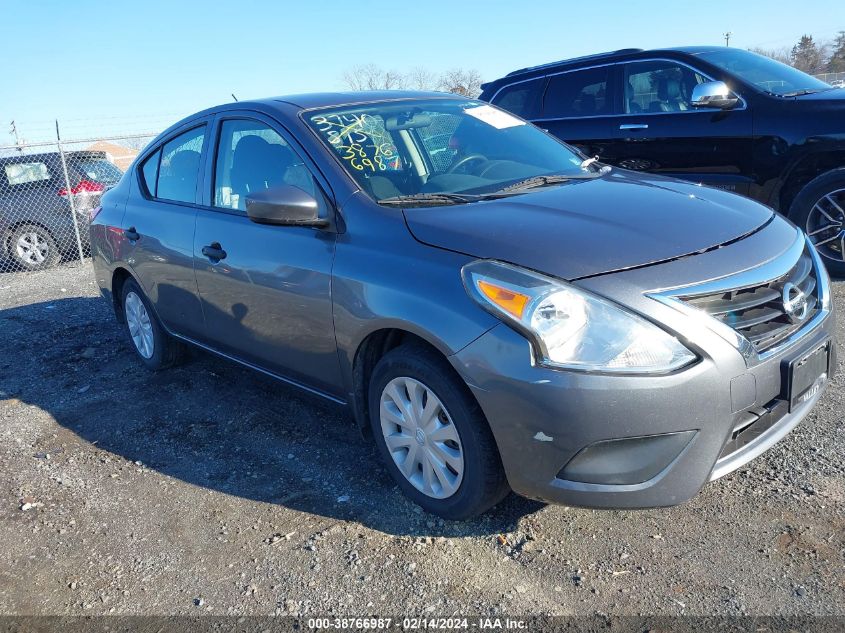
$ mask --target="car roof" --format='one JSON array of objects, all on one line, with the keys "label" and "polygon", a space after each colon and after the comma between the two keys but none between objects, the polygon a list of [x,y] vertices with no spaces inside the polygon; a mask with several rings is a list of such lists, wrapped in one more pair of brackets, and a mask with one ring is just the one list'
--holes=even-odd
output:
[{"label": "car roof", "polygon": [[575,67],[597,63],[641,58],[656,55],[677,53],[693,55],[724,48],[712,46],[684,46],[678,47],[655,49],[625,48],[613,51],[560,60],[520,69],[511,72],[499,79],[486,83],[481,87],[485,88],[502,83],[508,83],[511,78],[523,76],[527,78],[536,75],[541,75],[550,69],[565,68],[570,66]]},{"label": "car roof", "polygon": [[[42,152],[40,153],[18,153],[10,155],[0,156],[0,162],[42,161],[54,160],[59,157],[59,152]],[[99,150],[76,150],[64,152],[66,156],[81,158],[106,158],[106,152]]]},{"label": "car roof", "polygon": [[309,93],[286,95],[242,101],[235,101],[217,105],[197,112],[176,122],[159,134],[147,147],[151,147],[157,144],[158,139],[168,136],[173,132],[198,119],[218,113],[233,110],[266,109],[277,110],[286,105],[303,110],[413,99],[426,99],[437,98],[442,99],[465,100],[464,96],[451,93],[433,91],[377,90],[375,91],[348,91]]},{"label": "car roof", "polygon": [[429,91],[394,90],[376,90],[372,91],[347,91],[312,93],[281,96],[260,100],[264,102],[282,102],[291,104],[302,109],[306,109],[341,106],[345,105],[398,100],[413,99],[440,98],[463,99],[461,95],[443,92]]}]

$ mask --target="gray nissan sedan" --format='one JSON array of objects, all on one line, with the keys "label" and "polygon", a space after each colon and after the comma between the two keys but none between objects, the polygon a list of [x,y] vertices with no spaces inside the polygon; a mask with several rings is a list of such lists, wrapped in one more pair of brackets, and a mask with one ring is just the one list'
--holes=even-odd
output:
[{"label": "gray nissan sedan", "polygon": [[361,429],[372,434],[387,468],[405,494],[428,511],[452,520],[484,513],[511,490],[530,498],[571,505],[608,508],[664,507],[686,501],[707,482],[735,470],[781,439],[814,408],[836,364],[829,278],[813,246],[799,229],[761,204],[717,189],[603,166],[520,119],[481,101],[437,93],[372,92],[305,95],[227,104],[187,117],[148,145],[116,187],[105,194],[90,227],[96,278],[142,364],[156,371],[177,362],[189,343],[351,408]]}]

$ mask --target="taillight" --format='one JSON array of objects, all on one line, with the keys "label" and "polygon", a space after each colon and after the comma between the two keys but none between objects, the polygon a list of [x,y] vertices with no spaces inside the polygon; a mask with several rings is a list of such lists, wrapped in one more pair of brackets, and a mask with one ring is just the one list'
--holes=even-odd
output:
[{"label": "taillight", "polygon": [[[70,190],[72,195],[86,195],[90,194],[101,193],[105,191],[105,185],[86,179],[82,179],[79,183]],[[58,190],[58,195],[61,197],[67,197],[67,187],[63,187]]]},{"label": "taillight", "polygon": [[99,206],[98,206],[90,210],[90,220],[93,221],[101,211],[103,207]]}]

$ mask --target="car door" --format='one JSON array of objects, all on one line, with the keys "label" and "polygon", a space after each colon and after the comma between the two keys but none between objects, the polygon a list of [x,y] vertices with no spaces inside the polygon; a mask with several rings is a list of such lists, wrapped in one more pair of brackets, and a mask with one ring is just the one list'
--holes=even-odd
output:
[{"label": "car door", "polygon": [[609,117],[613,114],[613,84],[610,80],[612,67],[607,65],[563,72],[550,75],[543,95],[540,116],[532,122],[559,138],[576,147],[589,157],[596,156],[603,160],[608,146],[614,141]]},{"label": "car door", "polygon": [[139,177],[131,182],[132,192],[128,198],[122,224],[125,252],[122,256],[152,303],[159,318],[171,332],[194,339],[203,333],[203,316],[197,292],[193,266],[193,238],[199,191],[202,175],[201,165],[208,145],[208,121],[202,118],[159,145],[142,160]]},{"label": "car door", "polygon": [[218,118],[216,152],[206,168],[210,185],[205,192],[206,204],[197,217],[194,250],[196,281],[205,317],[204,344],[277,375],[313,387],[326,393],[339,395],[340,375],[333,323],[331,297],[331,270],[335,245],[334,231],[305,227],[259,224],[250,220],[245,211],[245,197],[252,193],[282,185],[293,185],[308,192],[323,204],[329,204],[323,192],[328,190],[309,161],[303,158],[304,153],[274,121],[252,112],[238,112]]},{"label": "car door", "polygon": [[751,182],[751,158],[752,152],[751,113],[743,101],[732,110],[692,107],[690,97],[694,86],[712,79],[679,61],[657,59],[626,62],[618,65],[616,78],[620,85],[619,116],[613,119],[614,144],[608,149],[606,160],[612,164],[629,169],[653,172],[703,183],[739,193],[749,194]]}]

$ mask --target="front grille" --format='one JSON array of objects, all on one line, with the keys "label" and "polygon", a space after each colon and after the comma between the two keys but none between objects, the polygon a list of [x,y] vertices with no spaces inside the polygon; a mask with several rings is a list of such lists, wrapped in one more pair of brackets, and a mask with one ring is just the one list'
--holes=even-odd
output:
[{"label": "front grille", "polygon": [[[735,330],[749,341],[759,353],[773,347],[791,335],[812,319],[819,309],[819,303],[816,273],[810,253],[805,249],[795,266],[785,275],[767,283],[712,294],[680,297],[685,303],[702,310]],[[803,292],[807,303],[806,314],[800,320],[787,314],[784,299],[784,288],[789,282]]]}]

